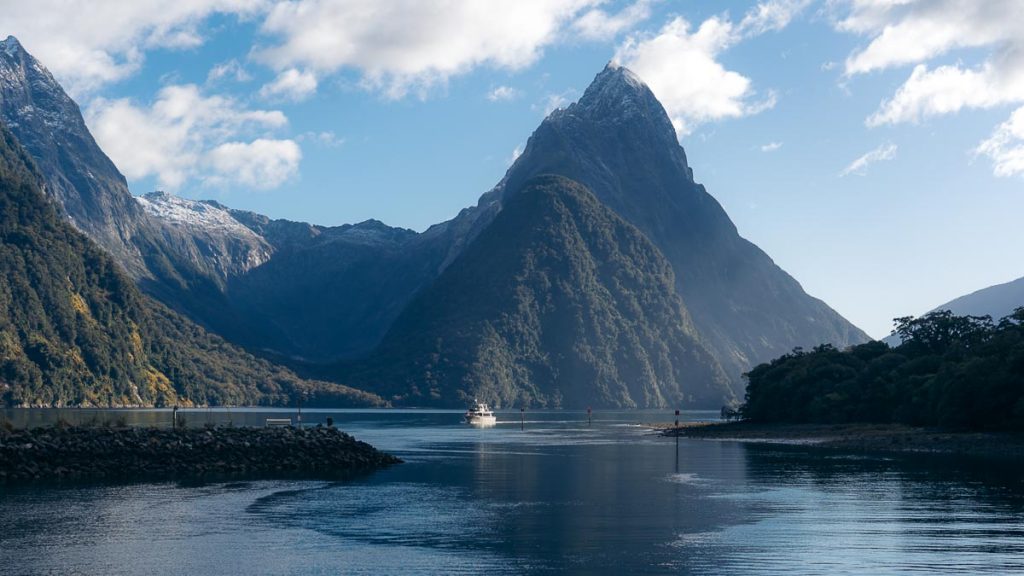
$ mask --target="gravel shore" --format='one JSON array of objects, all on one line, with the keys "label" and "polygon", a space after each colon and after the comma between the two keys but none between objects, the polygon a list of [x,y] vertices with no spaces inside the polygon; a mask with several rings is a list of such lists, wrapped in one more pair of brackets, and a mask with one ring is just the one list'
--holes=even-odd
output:
[{"label": "gravel shore", "polygon": [[401,461],[335,428],[233,428],[225,427],[177,430],[124,427],[118,428],[55,427],[11,431],[0,428],[0,484],[54,481],[121,481],[239,477],[243,476],[332,478],[372,471]]},{"label": "gravel shore", "polygon": [[1024,459],[1024,434],[1014,433],[957,431],[884,424],[849,424],[831,425],[809,424],[765,424],[745,422],[721,423],[686,423],[677,428],[670,424],[651,425],[663,435],[712,440],[798,445],[854,451],[951,454],[1016,459]]}]

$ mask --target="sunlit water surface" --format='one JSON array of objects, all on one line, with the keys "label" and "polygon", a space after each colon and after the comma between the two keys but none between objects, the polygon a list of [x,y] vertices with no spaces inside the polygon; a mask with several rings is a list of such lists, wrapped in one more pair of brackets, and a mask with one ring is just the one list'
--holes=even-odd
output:
[{"label": "sunlit water surface", "polygon": [[[347,432],[406,459],[406,463],[353,481],[245,481],[186,486],[173,483],[112,486],[0,488],[0,574],[532,574],[565,573],[652,574],[819,574],[1024,573],[1024,482],[1019,468],[982,461],[849,455],[797,448],[660,438],[637,423],[671,420],[671,414],[643,412],[597,413],[589,426],[586,413],[558,412],[526,413],[500,413],[498,426],[481,430],[461,424],[455,411],[304,411],[305,423],[322,422],[328,415]],[[186,412],[191,425],[229,418],[236,424],[257,424],[282,412],[236,410],[230,413]],[[133,423],[157,424],[170,418],[165,411],[120,413]],[[39,422],[54,418],[53,412],[6,412],[8,419]],[[711,418],[711,414],[690,413],[684,419]]]}]

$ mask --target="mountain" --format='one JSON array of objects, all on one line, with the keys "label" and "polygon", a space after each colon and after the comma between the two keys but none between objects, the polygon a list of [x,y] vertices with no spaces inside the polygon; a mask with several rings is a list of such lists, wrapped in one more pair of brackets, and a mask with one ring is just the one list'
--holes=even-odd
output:
[{"label": "mountain", "polygon": [[295,358],[321,362],[366,354],[378,343],[396,316],[422,286],[434,279],[445,252],[410,230],[390,227],[373,220],[351,225],[327,227],[270,218],[250,212],[229,209],[215,202],[187,200],[167,193],[150,193],[138,199],[150,216],[190,237],[190,244],[201,249],[194,257],[210,259],[225,255],[235,262],[251,262],[249,266],[229,272],[215,297],[195,299],[185,309],[206,326],[245,346]]},{"label": "mountain", "polygon": [[0,123],[0,403],[9,406],[126,406],[228,404],[290,404],[299,393],[310,397],[314,403],[363,406],[383,404],[378,397],[335,384],[300,380],[295,374],[257,358],[211,334],[139,292],[110,256],[60,217],[55,206],[42,192],[44,180],[11,132]]},{"label": "mountain", "polygon": [[510,198],[488,227],[404,310],[370,359],[349,367],[344,379],[356,385],[375,385],[375,389],[405,404],[459,406],[476,397],[503,406],[655,408],[690,406],[717,407],[734,399],[724,372],[703,345],[674,287],[674,271],[656,247],[631,225],[613,213],[581,185],[557,175],[534,178]]},{"label": "mountain", "polygon": [[583,184],[603,203],[633,225],[659,248],[674,269],[676,290],[692,316],[695,327],[736,384],[740,374],[755,365],[794,349],[828,342],[841,347],[867,341],[869,337],[821,301],[806,294],[797,281],[780,268],[757,246],[741,237],[721,205],[695,180],[668,116],[649,88],[629,70],[610,63],[594,80],[577,102],[548,116],[530,138],[524,150],[499,185],[481,200],[478,219],[486,220],[528,180],[540,174],[559,174]]},{"label": "mountain", "polygon": [[[996,321],[1012,314],[1017,308],[1024,307],[1024,277],[1009,282],[984,288],[958,298],[934,308],[931,312],[947,310],[958,316],[989,316]],[[902,341],[897,334],[893,333],[882,340],[892,346],[898,346]]]},{"label": "mountain", "polygon": [[[496,186],[456,217],[419,233],[371,221],[333,228],[286,221],[228,208],[215,202],[186,200],[163,192],[132,199],[124,179],[91,138],[76,107],[50,75],[11,37],[0,45],[0,113],[36,161],[47,180],[47,190],[74,224],[108,250],[148,294],[230,341],[271,356],[322,364],[368,357],[379,346],[394,352],[392,337],[411,305],[430,291],[497,220],[527,183],[539,175],[559,175],[576,182],[651,242],[673,271],[673,289],[690,323],[685,331],[715,358],[739,396],[744,370],[795,348],[830,343],[841,347],[868,340],[867,336],[819,300],[808,295],[758,247],[742,238],[724,210],[695,179],[664,109],[644,83],[626,69],[611,64],[598,75],[579,101],[548,116],[531,136],[524,151]],[[555,402],[549,393],[538,390],[537,401]],[[638,406],[652,403],[629,396]],[[402,396],[403,385],[389,392]]]},{"label": "mountain", "polygon": [[54,78],[13,36],[0,43],[0,116],[32,156],[46,181],[45,189],[73,225],[103,247],[146,292],[205,327],[253,349],[321,361],[366,353],[377,343],[401,309],[421,286],[434,278],[443,255],[434,257],[429,253],[445,251],[429,242],[422,246],[409,246],[415,233],[373,222],[331,228],[277,220],[229,209],[213,201],[195,201],[160,192],[134,199],[124,178],[92,138],[79,109]]},{"label": "mountain", "polygon": [[45,192],[54,199],[69,221],[112,255],[122,267],[146,289],[177,309],[221,309],[224,303],[219,297],[226,278],[261,262],[246,252],[233,252],[235,245],[224,247],[195,236],[172,220],[149,216],[144,205],[131,196],[124,177],[96,143],[86,125],[78,106],[43,65],[26,51],[15,37],[0,42],[0,118],[34,159],[45,181]]},{"label": "mountain", "polygon": [[948,310],[957,315],[990,316],[996,321],[1013,313],[1016,308],[1024,307],[1024,277],[1009,282],[985,288],[955,299],[936,308],[935,310]]},{"label": "mountain", "polygon": [[155,192],[134,199],[147,215],[161,224],[165,230],[175,230],[177,234],[168,234],[165,241],[171,243],[177,240],[182,243],[173,247],[178,254],[187,254],[190,261],[207,262],[222,281],[260,266],[270,260],[274,248],[265,239],[236,220],[229,209],[213,201],[198,201],[186,199],[162,192]]},{"label": "mountain", "polygon": [[127,184],[112,162],[99,148],[86,127],[77,104],[68,96],[45,67],[29,54],[14,37],[9,37],[0,44],[0,118],[30,153],[46,179],[47,193],[53,197],[76,226],[107,249],[132,272],[138,274],[144,269],[143,259],[133,243],[143,212],[127,191]]}]

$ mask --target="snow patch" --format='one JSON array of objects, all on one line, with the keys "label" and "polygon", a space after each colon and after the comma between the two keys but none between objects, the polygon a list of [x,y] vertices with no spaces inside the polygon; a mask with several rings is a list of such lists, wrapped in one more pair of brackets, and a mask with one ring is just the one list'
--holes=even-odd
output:
[{"label": "snow patch", "polygon": [[149,215],[170,224],[196,230],[250,239],[261,244],[264,240],[250,229],[235,219],[227,210],[199,201],[183,198],[163,192],[156,192],[135,198]]}]

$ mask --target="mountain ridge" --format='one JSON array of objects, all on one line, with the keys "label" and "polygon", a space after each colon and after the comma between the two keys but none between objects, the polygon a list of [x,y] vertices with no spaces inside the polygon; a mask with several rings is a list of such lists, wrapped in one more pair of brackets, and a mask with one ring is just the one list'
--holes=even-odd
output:
[{"label": "mountain ridge", "polygon": [[[949,301],[930,310],[932,312],[947,310],[958,316],[989,316],[997,322],[1001,319],[1012,314],[1019,307],[1024,307],[1024,276],[1017,279],[979,289]],[[881,340],[892,346],[898,346],[901,342],[900,337],[894,332]]]}]

